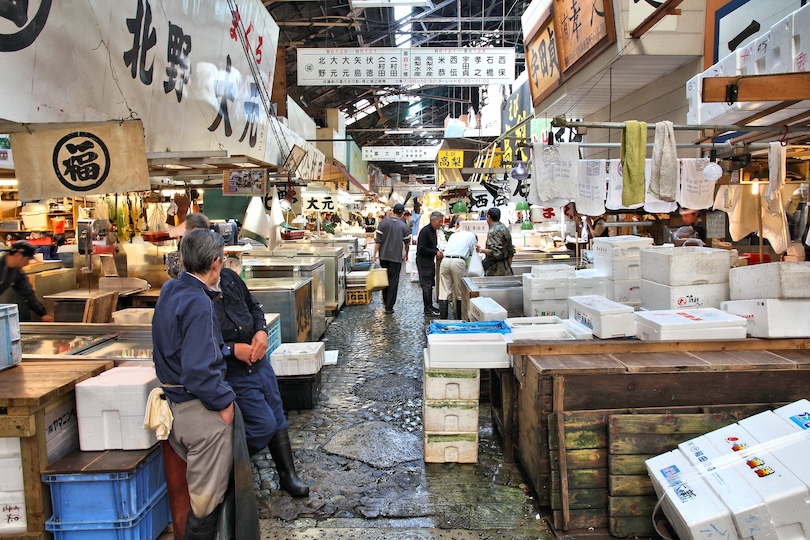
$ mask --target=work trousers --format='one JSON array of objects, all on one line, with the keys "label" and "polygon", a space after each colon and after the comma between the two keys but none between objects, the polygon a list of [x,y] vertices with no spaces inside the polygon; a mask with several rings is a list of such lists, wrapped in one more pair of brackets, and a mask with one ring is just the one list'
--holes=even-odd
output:
[{"label": "work trousers", "polygon": [[253,373],[245,373],[227,377],[228,382],[236,393],[236,401],[243,414],[248,447],[259,450],[265,447],[277,432],[287,427],[287,423],[275,373],[268,359]]},{"label": "work trousers", "polygon": [[198,517],[210,515],[222,501],[228,486],[233,466],[233,425],[225,423],[219,412],[206,409],[200,400],[196,399],[181,403],[169,403],[174,419],[171,432],[168,440],[172,447],[187,464],[187,480],[192,513]]},{"label": "work trousers", "polygon": [[385,305],[385,309],[390,311],[392,310],[397,298],[399,281],[402,263],[400,262],[394,262],[380,259],[380,265],[382,268],[386,268],[389,285],[388,287],[382,290],[382,295]]},{"label": "work trousers", "polygon": [[442,259],[440,270],[440,283],[439,300],[448,300],[452,293],[453,300],[461,300],[461,292],[462,280],[467,274],[466,260],[446,257]]}]

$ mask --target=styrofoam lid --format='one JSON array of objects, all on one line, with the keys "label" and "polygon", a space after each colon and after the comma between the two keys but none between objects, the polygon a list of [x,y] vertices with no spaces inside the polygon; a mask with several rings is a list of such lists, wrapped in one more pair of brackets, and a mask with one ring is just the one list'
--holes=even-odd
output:
[{"label": "styrofoam lid", "polygon": [[316,353],[325,347],[323,342],[303,342],[301,343],[283,343],[276,348],[271,354],[272,355]]},{"label": "styrofoam lid", "polygon": [[679,326],[685,328],[693,327],[710,328],[747,326],[747,319],[715,308],[698,308],[694,309],[640,311],[635,313],[636,321],[655,327],[668,326]]},{"label": "styrofoam lid", "polygon": [[490,297],[476,297],[470,299],[470,302],[476,306],[479,309],[486,312],[505,311],[505,309],[496,301]]},{"label": "styrofoam lid", "polygon": [[154,366],[119,366],[102,373],[98,376],[86,380],[76,385],[77,387],[84,386],[95,386],[126,385],[131,386],[147,384],[157,380],[156,372]]},{"label": "styrofoam lid", "polygon": [[568,297],[569,303],[579,304],[584,307],[603,313],[631,313],[634,311],[632,307],[614,301],[599,295],[588,295],[584,296]]},{"label": "styrofoam lid", "polygon": [[490,343],[504,343],[505,341],[503,334],[491,333],[447,333],[445,334],[429,334],[427,337],[428,343],[449,343],[458,342],[467,344],[471,342]]},{"label": "styrofoam lid", "polygon": [[604,244],[608,245],[633,243],[639,245],[651,245],[654,243],[654,239],[650,237],[641,237],[633,235],[621,235],[623,236],[607,237],[598,237],[593,239],[593,244]]},{"label": "styrofoam lid", "polygon": [[585,278],[583,279],[591,278],[606,277],[603,273],[598,270],[594,269],[581,269],[575,271],[575,278]]},{"label": "styrofoam lid", "polygon": [[536,317],[523,317],[507,318],[505,321],[510,328],[522,328],[546,325],[555,324],[562,324],[563,320],[556,316],[538,316]]},{"label": "styrofoam lid", "polygon": [[810,400],[802,399],[782,407],[775,409],[774,413],[786,420],[795,428],[802,430],[806,430],[810,429]]}]

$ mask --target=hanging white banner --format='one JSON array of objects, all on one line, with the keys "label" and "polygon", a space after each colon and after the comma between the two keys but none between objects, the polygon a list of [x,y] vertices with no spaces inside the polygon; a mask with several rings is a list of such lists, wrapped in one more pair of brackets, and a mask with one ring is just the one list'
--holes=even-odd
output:
[{"label": "hanging white banner", "polygon": [[149,190],[150,185],[144,140],[143,125],[141,121],[95,123],[61,129],[39,130],[10,134],[11,144],[14,149],[16,175],[18,179],[19,198],[26,201],[65,196],[82,196],[96,194]]}]

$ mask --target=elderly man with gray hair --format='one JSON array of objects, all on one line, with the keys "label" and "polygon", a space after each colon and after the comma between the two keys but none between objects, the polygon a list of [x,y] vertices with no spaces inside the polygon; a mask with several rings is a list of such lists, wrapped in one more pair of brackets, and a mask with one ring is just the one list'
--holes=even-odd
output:
[{"label": "elderly man with gray hair", "polygon": [[431,213],[429,226],[425,226],[420,230],[417,241],[416,264],[419,276],[420,286],[422,290],[424,307],[424,315],[428,317],[435,317],[439,315],[439,311],[433,306],[433,288],[435,281],[435,258],[442,259],[442,253],[438,248],[438,242],[437,231],[442,227],[444,215],[440,212],[435,211]]},{"label": "elderly man with gray hair", "polygon": [[455,317],[461,320],[461,302],[462,280],[467,274],[467,265],[466,260],[476,253],[477,239],[475,234],[461,229],[463,221],[459,218],[455,224],[455,230],[449,238],[444,250],[444,256],[440,269],[440,286],[439,303],[440,319],[447,319],[449,311],[449,299],[451,295],[455,300]]}]

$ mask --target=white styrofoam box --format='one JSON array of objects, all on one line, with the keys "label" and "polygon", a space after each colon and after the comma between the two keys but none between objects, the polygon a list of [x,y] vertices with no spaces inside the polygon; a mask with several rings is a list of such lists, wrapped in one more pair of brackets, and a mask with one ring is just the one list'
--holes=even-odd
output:
[{"label": "white styrofoam box", "polygon": [[427,336],[429,368],[475,368],[482,369],[507,368],[511,366],[509,356],[507,352],[507,341],[502,334],[450,333],[445,334],[431,334]]},{"label": "white styrofoam box", "polygon": [[339,350],[326,350],[324,353],[325,360],[324,361],[324,366],[331,365],[336,365],[338,361],[339,354]]},{"label": "white styrofoam box", "polygon": [[566,319],[562,322],[568,327],[568,331],[574,335],[575,339],[582,340],[586,340],[593,339],[593,333],[591,329],[571,319]]},{"label": "white styrofoam box", "polygon": [[791,71],[794,59],[793,41],[794,31],[794,18],[792,13],[772,26],[770,30],[770,40],[767,51],[766,64],[767,73],[771,74],[780,73],[785,73]]},{"label": "white styrofoam box", "polygon": [[[561,335],[560,332],[564,332],[576,339],[592,339],[593,335],[591,330],[569,319],[562,319],[557,316],[538,316],[534,317],[524,317],[510,318],[505,321],[510,328],[512,333],[510,335],[513,340],[518,339],[555,339],[548,337],[542,337],[550,335]],[[562,336],[561,339],[569,339],[568,337]]]},{"label": "white styrofoam box", "polygon": [[704,308],[702,309],[686,309],[639,311],[635,313],[636,331],[636,338],[643,340],[709,340],[742,339],[746,337],[746,319],[714,308]]},{"label": "white styrofoam box", "polygon": [[784,465],[807,486],[810,486],[810,468],[807,463],[807,457],[810,452],[810,431],[798,431],[782,418],[771,411],[766,411],[739,421],[740,425],[760,443],[767,443],[768,449],[779,462]]},{"label": "white styrofoam box", "polygon": [[740,539],[750,538],[754,540],[777,540],[776,532],[771,524],[770,514],[764,500],[755,492],[746,488],[746,482],[737,471],[727,466],[730,457],[722,455],[708,439],[701,436],[680,444],[679,449],[714,492],[730,511]]},{"label": "white styrofoam box", "polygon": [[270,356],[271,365],[277,376],[302,375],[308,375],[318,373],[323,366],[325,361],[325,346],[323,342],[303,342],[301,343],[283,343],[272,352]]},{"label": "white styrofoam box", "polygon": [[431,400],[423,400],[423,421],[424,431],[435,433],[477,433],[479,417],[479,400],[447,400],[443,401]]},{"label": "white styrofoam box", "polygon": [[701,124],[701,120],[700,113],[702,101],[701,94],[701,75],[699,74],[691,78],[686,84],[686,95],[688,104],[687,119],[687,124],[693,125],[697,125]]},{"label": "white styrofoam box", "polygon": [[[72,399],[45,413],[44,420],[48,461],[50,463],[79,447],[79,427],[77,417],[77,408],[75,400]],[[142,422],[143,411],[140,416]]]},{"label": "white styrofoam box", "polygon": [[810,298],[810,261],[802,262],[773,262],[733,268],[729,272],[729,292],[730,300],[740,300],[770,298]]},{"label": "white styrofoam box", "polygon": [[523,305],[524,305],[523,315],[527,317],[555,316],[564,319],[568,317],[568,304],[567,299],[563,300],[540,300],[536,301],[527,299],[524,295]]},{"label": "white styrofoam box", "polygon": [[493,321],[504,320],[508,317],[507,310],[490,297],[476,297],[470,298],[468,312],[471,321]]},{"label": "white styrofoam box", "polygon": [[594,238],[593,243],[593,250],[594,254],[604,257],[623,258],[639,258],[641,250],[654,244],[653,238],[630,235],[624,235],[613,237],[602,237]]},{"label": "white styrofoam box", "polygon": [[4,458],[16,456],[19,456],[21,452],[20,447],[20,441],[18,437],[4,437],[0,439],[0,458]]},{"label": "white styrofoam box", "polygon": [[146,367],[117,367],[79,383],[75,386],[76,398],[76,408],[78,419],[80,448],[84,451],[98,451],[110,449],[132,450],[149,448],[157,442],[154,430],[143,429],[143,420],[149,393],[160,385],[154,369]]},{"label": "white styrofoam box", "polygon": [[24,489],[21,457],[19,456],[0,458],[0,488],[4,491],[20,491]]},{"label": "white styrofoam box", "polygon": [[591,295],[587,296],[569,297],[568,302],[570,318],[588,328],[592,330],[594,336],[604,339],[618,337],[635,336],[635,322],[633,316],[633,308],[610,300],[602,296]]},{"label": "white styrofoam box", "polygon": [[[674,450],[646,460],[646,466],[654,488],[666,516],[680,538],[684,540],[716,540],[720,536],[726,540],[736,540],[738,536],[730,512],[690,464],[684,455],[678,450]],[[720,535],[718,531],[725,533]]]},{"label": "white styrofoam box", "polygon": [[151,324],[154,313],[154,308],[128,308],[112,312],[113,324]]},{"label": "white styrofoam box", "polygon": [[801,430],[810,430],[810,401],[803,399],[776,409],[772,412],[787,421],[794,429]]},{"label": "white styrofoam box", "polygon": [[480,369],[429,369],[428,351],[425,347],[424,352],[425,359],[423,391],[425,400],[478,400],[480,396]]},{"label": "white styrofoam box", "polygon": [[27,525],[25,507],[25,494],[23,490],[17,491],[0,491],[0,507],[3,511],[0,515],[0,534],[11,533],[23,533],[27,531]]},{"label": "white styrofoam box", "polygon": [[430,433],[424,433],[424,461],[427,463],[476,463],[478,459],[478,433],[462,433],[458,434]]},{"label": "white styrofoam box", "polygon": [[694,285],[716,283],[725,283],[729,281],[729,269],[731,265],[731,259],[728,250],[700,247],[666,247],[660,246],[645,249],[641,251],[641,269],[640,278],[670,286]]},{"label": "white styrofoam box", "polygon": [[538,325],[533,328],[522,328],[507,335],[506,338],[512,343],[516,341],[535,341],[558,340],[573,340],[577,339],[565,324],[558,324],[556,325]]},{"label": "white styrofoam box", "polygon": [[693,308],[720,308],[722,302],[728,300],[728,283],[715,283],[695,285],[671,286],[642,279],[640,292],[641,304],[647,310],[659,310]]},{"label": "white styrofoam box", "polygon": [[535,277],[525,272],[522,276],[523,290],[524,298],[530,300],[565,300],[569,295],[569,288],[570,276],[558,276],[554,275],[545,277]]},{"label": "white styrofoam box", "polygon": [[574,277],[570,278],[568,296],[579,296],[594,295],[607,296],[608,288],[608,278],[595,269],[584,269],[577,270]]},{"label": "white styrofoam box", "polygon": [[614,280],[624,280],[639,279],[641,276],[641,259],[636,257],[620,258],[594,255],[594,268],[609,279]]},{"label": "white styrofoam box", "polygon": [[748,322],[747,331],[749,336],[761,338],[795,338],[810,337],[810,299],[753,299],[721,302],[721,309],[730,313],[746,318]]},{"label": "white styrofoam box", "polygon": [[531,267],[531,276],[539,278],[557,276],[573,276],[575,272],[575,267],[567,264],[549,264],[535,265]]},{"label": "white styrofoam box", "polygon": [[733,424],[704,435],[724,456],[734,456],[738,457],[727,465],[737,471],[744,479],[764,500],[768,508],[774,526],[780,539],[795,538],[806,538],[810,531],[810,503],[808,503],[808,488],[766,449],[762,445],[758,445],[754,437],[738,424]]},{"label": "white styrofoam box", "polygon": [[758,37],[740,48],[740,75],[759,75],[767,73],[766,61],[767,59],[767,52],[770,41],[770,31],[768,31]]},{"label": "white styrofoam box", "polygon": [[810,60],[810,3],[793,12],[793,51],[794,55],[793,59],[792,68],[788,71],[797,72],[801,72],[810,70],[810,66],[808,60]]},{"label": "white styrofoam box", "polygon": [[632,279],[630,280],[607,280],[607,298],[620,303],[629,304],[641,304],[641,279]]}]

